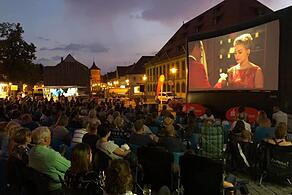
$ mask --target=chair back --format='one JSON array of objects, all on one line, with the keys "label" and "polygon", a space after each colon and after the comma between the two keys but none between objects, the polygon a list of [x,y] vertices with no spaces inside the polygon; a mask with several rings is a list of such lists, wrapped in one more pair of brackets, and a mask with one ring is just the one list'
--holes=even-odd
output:
[{"label": "chair back", "polygon": [[262,145],[264,148],[264,168],[263,166],[264,171],[266,171],[269,176],[273,176],[278,178],[282,178],[286,179],[287,178],[292,178],[292,146],[280,146],[264,142],[263,141]]},{"label": "chair back", "polygon": [[185,191],[184,195],[203,194],[208,194],[217,195],[222,194],[223,180],[223,163],[220,161],[215,161],[208,158],[186,153],[180,159],[181,181]]},{"label": "chair back", "polygon": [[28,167],[27,168],[26,172],[27,176],[28,184],[29,185],[28,190],[29,193],[27,194],[34,195],[47,195],[50,193],[49,189],[50,183],[55,182],[56,184],[56,181],[53,181],[49,176],[38,171],[32,168]]},{"label": "chair back", "polygon": [[173,154],[168,152],[165,150],[161,148],[157,147],[139,147],[137,153],[138,161],[141,165],[143,170],[144,177],[143,180],[143,184],[151,184],[152,188],[155,190],[159,190],[159,188],[165,185],[170,189],[172,189],[172,183],[171,176],[172,178],[172,173],[171,169],[173,160]]},{"label": "chair back", "polygon": [[104,152],[97,148],[95,153],[94,156],[93,163],[93,167],[96,172],[105,171],[109,165],[109,164],[111,160],[110,156],[109,156]]}]

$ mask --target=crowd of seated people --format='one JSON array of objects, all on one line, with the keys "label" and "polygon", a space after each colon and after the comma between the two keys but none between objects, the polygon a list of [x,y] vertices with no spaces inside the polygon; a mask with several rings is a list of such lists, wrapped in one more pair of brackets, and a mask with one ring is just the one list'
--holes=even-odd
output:
[{"label": "crowd of seated people", "polygon": [[[193,109],[187,113],[182,111],[182,105],[172,112],[165,105],[160,114],[154,109],[149,109],[139,105],[135,108],[131,107],[125,108],[122,102],[109,102],[81,101],[77,99],[69,101],[65,99],[57,102],[45,100],[41,101],[28,100],[24,101],[14,101],[4,100],[0,102],[0,114],[1,118],[0,125],[1,173],[5,168],[10,156],[22,161],[24,165],[50,177],[49,191],[57,194],[65,187],[70,188],[88,188],[87,184],[83,182],[86,177],[91,186],[97,184],[99,189],[105,190],[109,194],[114,193],[109,186],[110,176],[105,182],[105,186],[101,186],[99,174],[92,164],[92,160],[98,149],[115,162],[120,163],[116,169],[127,172],[125,161],[114,161],[118,159],[125,160],[132,163],[132,157],[139,147],[157,146],[169,153],[178,153],[191,152],[198,155],[198,150],[204,150],[209,154],[216,151],[216,157],[219,150],[224,152],[222,140],[214,140],[223,138],[223,129],[221,124],[216,123],[214,115],[209,108],[207,113],[201,117],[196,116]],[[236,144],[240,143],[243,151],[247,156],[251,154],[245,150],[245,145],[256,143],[255,138],[256,134],[264,128],[269,128],[272,124],[265,111],[260,111],[256,124],[249,124],[244,109],[240,107],[237,121],[230,122],[230,129],[227,129],[228,139],[224,141],[226,145],[230,143]],[[287,123],[275,121],[275,131],[274,140],[270,135],[261,137],[261,141],[265,141],[283,146],[292,144],[287,139]],[[130,183],[128,187],[123,187],[121,194],[130,193],[132,189]],[[0,182],[2,191],[5,187],[6,182],[2,176]],[[275,115],[274,120],[283,120],[283,113],[280,117]],[[107,174],[114,174],[111,170]]]}]

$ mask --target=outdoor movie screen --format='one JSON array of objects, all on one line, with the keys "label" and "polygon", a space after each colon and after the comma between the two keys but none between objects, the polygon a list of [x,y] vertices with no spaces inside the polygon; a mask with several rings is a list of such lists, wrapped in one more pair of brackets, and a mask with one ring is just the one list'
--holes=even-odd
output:
[{"label": "outdoor movie screen", "polygon": [[275,20],[255,27],[217,37],[202,40],[190,41],[188,43],[188,87],[189,91],[222,90],[262,90],[267,91],[274,90],[278,90],[278,78],[279,56],[279,21]]}]

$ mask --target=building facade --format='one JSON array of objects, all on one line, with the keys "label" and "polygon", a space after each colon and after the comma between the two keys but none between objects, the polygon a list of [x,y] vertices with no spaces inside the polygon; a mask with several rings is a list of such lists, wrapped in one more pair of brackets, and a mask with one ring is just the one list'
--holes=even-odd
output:
[{"label": "building facade", "polygon": [[74,94],[71,96],[88,95],[90,91],[90,72],[87,66],[81,63],[74,59],[72,55],[69,54],[64,60],[62,58],[60,63],[55,66],[50,66],[44,67],[44,88],[46,96],[49,98],[53,95],[58,96],[69,94]]}]

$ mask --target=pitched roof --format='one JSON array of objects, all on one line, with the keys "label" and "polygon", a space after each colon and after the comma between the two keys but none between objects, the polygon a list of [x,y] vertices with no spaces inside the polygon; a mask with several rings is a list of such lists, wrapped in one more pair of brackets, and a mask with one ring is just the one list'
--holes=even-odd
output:
[{"label": "pitched roof", "polygon": [[131,67],[132,68],[128,70],[127,74],[145,74],[146,70],[145,68],[145,64],[151,60],[154,56],[143,56]]},{"label": "pitched roof", "polygon": [[181,55],[186,54],[186,38],[199,33],[205,32],[209,32],[226,28],[227,27],[235,25],[241,22],[249,20],[258,16],[268,14],[273,12],[272,10],[261,3],[255,0],[225,0],[184,24],[177,31],[160,50],[151,61],[154,62],[162,61],[167,59]]},{"label": "pitched roof", "polygon": [[49,86],[75,86],[73,85],[82,86],[89,86],[89,71],[88,67],[74,59],[72,55],[68,54],[67,57],[55,66],[48,66],[44,67],[44,85]]},{"label": "pitched roof", "polygon": [[90,69],[91,70],[100,70],[100,68],[96,66],[95,62],[93,60],[93,63]]},{"label": "pitched roof", "polygon": [[133,66],[134,64],[133,65],[125,66],[117,66],[117,71],[116,69],[117,73],[117,76],[120,77],[125,76],[128,72]]}]

